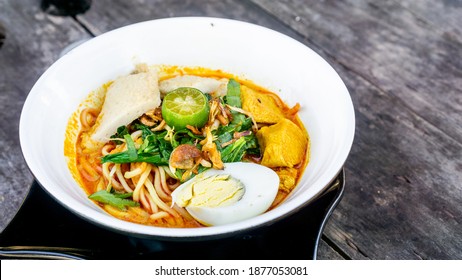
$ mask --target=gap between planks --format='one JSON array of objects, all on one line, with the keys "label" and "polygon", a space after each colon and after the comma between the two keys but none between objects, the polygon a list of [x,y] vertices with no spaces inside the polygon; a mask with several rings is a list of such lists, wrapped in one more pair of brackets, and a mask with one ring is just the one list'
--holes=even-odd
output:
[{"label": "gap between planks", "polygon": [[321,238],[329,247],[343,258],[346,260],[352,260],[352,258],[348,253],[343,250],[331,239],[326,235],[324,234],[323,233]]}]

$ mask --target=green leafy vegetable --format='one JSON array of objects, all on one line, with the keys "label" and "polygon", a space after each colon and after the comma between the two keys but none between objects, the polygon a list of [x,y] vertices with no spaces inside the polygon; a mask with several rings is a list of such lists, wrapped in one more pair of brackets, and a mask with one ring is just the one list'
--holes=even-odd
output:
[{"label": "green leafy vegetable", "polygon": [[132,196],[132,193],[120,194],[107,192],[106,190],[101,190],[89,196],[90,199],[106,204],[116,207],[122,210],[126,210],[127,207],[132,207],[139,206],[139,203],[136,202],[132,200],[126,199],[127,198]]},{"label": "green leafy vegetable", "polygon": [[238,82],[231,78],[228,83],[227,88],[227,93],[225,97],[225,102],[231,106],[241,108],[242,104],[241,105],[240,90],[240,85]]},{"label": "green leafy vegetable", "polygon": [[252,126],[252,119],[242,114],[238,113],[237,112],[234,116],[233,114],[233,120],[230,125],[233,127],[234,127],[234,131],[238,131],[239,132],[247,130],[250,130]]},{"label": "green leafy vegetable", "polygon": [[[227,93],[224,99],[225,103],[233,107],[242,108],[241,95],[240,84],[236,81],[234,79],[230,79],[227,86]],[[250,122],[250,127],[251,125],[251,119],[246,117],[244,114],[231,110],[232,118],[231,125],[232,123],[233,127],[239,131],[243,131],[240,127],[243,123],[247,122],[247,118]]]},{"label": "green leafy vegetable", "polygon": [[153,134],[149,127],[141,123],[135,123],[134,126],[135,129],[138,130],[142,130],[142,139],[144,139],[148,136]]},{"label": "green leafy vegetable", "polygon": [[105,156],[102,160],[103,164],[105,162],[110,162],[122,164],[123,163],[140,162],[144,162],[153,164],[158,165],[168,165],[168,158],[166,161],[163,156],[158,153],[138,154],[136,160],[130,160],[127,154],[128,153],[122,152],[124,153],[121,153],[110,155]]},{"label": "green leafy vegetable", "polygon": [[255,135],[249,135],[251,136],[246,136],[246,143],[245,147],[246,153],[247,154],[253,155],[258,157],[261,155],[261,151],[259,146],[258,141]]},{"label": "green leafy vegetable", "polygon": [[222,146],[223,144],[228,142],[232,140],[233,138],[233,132],[225,131],[223,133],[222,131],[220,135],[219,133],[216,142],[216,143],[218,146]]},{"label": "green leafy vegetable", "polygon": [[238,140],[222,149],[221,152],[221,157],[223,162],[236,162],[241,161],[243,157],[246,153],[253,154],[259,154],[258,143],[254,135],[250,135],[239,138]]},{"label": "green leafy vegetable", "polygon": [[227,146],[223,149],[221,153],[222,161],[226,163],[227,162],[236,162],[241,160],[244,154],[245,150],[245,141],[244,137],[240,137],[236,142]]},{"label": "green leafy vegetable", "polygon": [[196,141],[196,139],[201,140],[205,138],[202,136],[196,135],[192,133],[189,129],[184,129],[175,132],[171,140],[172,147],[175,148],[180,145],[183,144],[190,144],[194,145]]},{"label": "green leafy vegetable", "polygon": [[134,143],[133,139],[132,138],[129,134],[124,135],[124,137],[126,141],[127,145],[127,152],[129,160],[132,162],[136,160],[138,156],[137,153]]},{"label": "green leafy vegetable", "polygon": [[249,119],[251,118],[247,118],[244,114],[237,112],[231,110],[231,113],[233,117],[231,123],[232,126],[235,127],[235,130],[239,131],[241,130],[240,126],[247,120],[245,119]]},{"label": "green leafy vegetable", "polygon": [[[127,126],[121,126],[117,128],[117,132],[109,138],[111,138],[112,139],[119,138],[124,138],[124,135],[129,134]],[[111,140],[116,144],[122,144],[123,142],[119,140]]]},{"label": "green leafy vegetable", "polygon": [[127,150],[125,151],[113,154],[109,154],[101,158],[102,163],[110,162],[115,163],[145,162],[158,165],[168,165],[168,160],[173,149],[169,141],[164,140],[166,132],[154,133],[148,129],[145,134],[147,135],[138,150],[136,148],[132,139],[129,134],[124,135],[127,145]]}]

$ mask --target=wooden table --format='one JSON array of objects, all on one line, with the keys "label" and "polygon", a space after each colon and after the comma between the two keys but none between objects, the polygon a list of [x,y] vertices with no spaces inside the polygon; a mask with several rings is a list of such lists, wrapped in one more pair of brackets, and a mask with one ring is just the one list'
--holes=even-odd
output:
[{"label": "wooden table", "polygon": [[346,163],[346,186],[344,196],[325,229],[318,255],[318,259],[462,259],[462,2],[458,0],[435,1],[431,0],[414,0],[276,1],[255,0],[243,1],[147,1],[115,1],[103,0],[93,1],[90,9],[78,15],[55,15],[63,12],[49,5],[45,13],[41,7],[51,1],[23,0],[14,1],[0,0],[0,230],[4,229],[19,207],[33,180],[23,159],[19,145],[18,126],[21,109],[28,92],[41,74],[58,58],[61,51],[70,44],[128,24],[153,19],[177,16],[206,16],[230,18],[254,23],[274,29],[295,38],[316,51],[336,69],[348,87],[354,103],[356,116],[356,133],[351,153]]}]

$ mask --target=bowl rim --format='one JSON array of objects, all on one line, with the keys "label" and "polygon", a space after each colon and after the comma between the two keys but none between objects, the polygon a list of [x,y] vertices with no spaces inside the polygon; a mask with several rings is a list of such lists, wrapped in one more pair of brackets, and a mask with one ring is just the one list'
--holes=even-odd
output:
[{"label": "bowl rim", "polygon": [[[52,197],[62,205],[78,216],[92,223],[114,231],[136,236],[168,240],[201,239],[219,238],[236,234],[263,226],[267,226],[296,212],[311,202],[327,188],[341,171],[350,153],[354,138],[355,130],[355,114],[350,94],[342,79],[329,63],[311,48],[289,36],[269,28],[248,22],[232,19],[209,17],[171,17],[144,21],[120,27],[97,36],[85,42],[73,49],[53,63],[38,79],[30,91],[24,103],[20,118],[19,128],[20,144],[22,153],[27,165],[39,184]],[[309,198],[295,200],[290,206],[281,205],[269,212],[259,215],[258,223],[255,218],[227,225],[191,229],[165,228],[142,225],[123,221],[110,217],[117,220],[112,222],[106,219],[101,220],[102,214],[89,217],[75,202],[63,200],[63,197],[47,188],[48,179],[34,163],[33,154],[25,144],[25,125],[28,109],[32,105],[31,97],[39,93],[39,88],[50,72],[63,63],[63,58],[83,48],[88,48],[107,37],[115,36],[128,30],[140,28],[161,22],[189,22],[194,21],[205,22],[211,22],[229,25],[239,25],[254,29],[263,31],[296,45],[301,46],[319,58],[331,68],[339,81],[345,93],[347,109],[353,129],[347,134],[348,138],[343,141],[343,147],[334,166],[335,172],[319,191],[316,195]]]}]

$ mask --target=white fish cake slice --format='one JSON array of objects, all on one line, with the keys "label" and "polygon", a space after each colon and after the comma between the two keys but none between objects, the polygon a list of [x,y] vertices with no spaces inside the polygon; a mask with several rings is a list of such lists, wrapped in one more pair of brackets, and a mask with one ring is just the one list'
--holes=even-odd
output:
[{"label": "white fish cake slice", "polygon": [[191,75],[184,75],[165,80],[160,82],[159,86],[162,96],[171,91],[176,89],[180,87],[190,87],[198,89],[204,93],[209,93],[215,96],[221,96],[226,94],[228,80],[223,78],[219,80],[215,79]]},{"label": "white fish cake slice", "polygon": [[148,111],[157,108],[161,103],[157,72],[153,69],[148,70],[150,71],[120,77],[115,80],[110,86],[107,91],[101,112],[98,116],[95,124],[83,140],[86,147],[89,148],[105,142],[116,133],[118,126],[127,125]]}]

